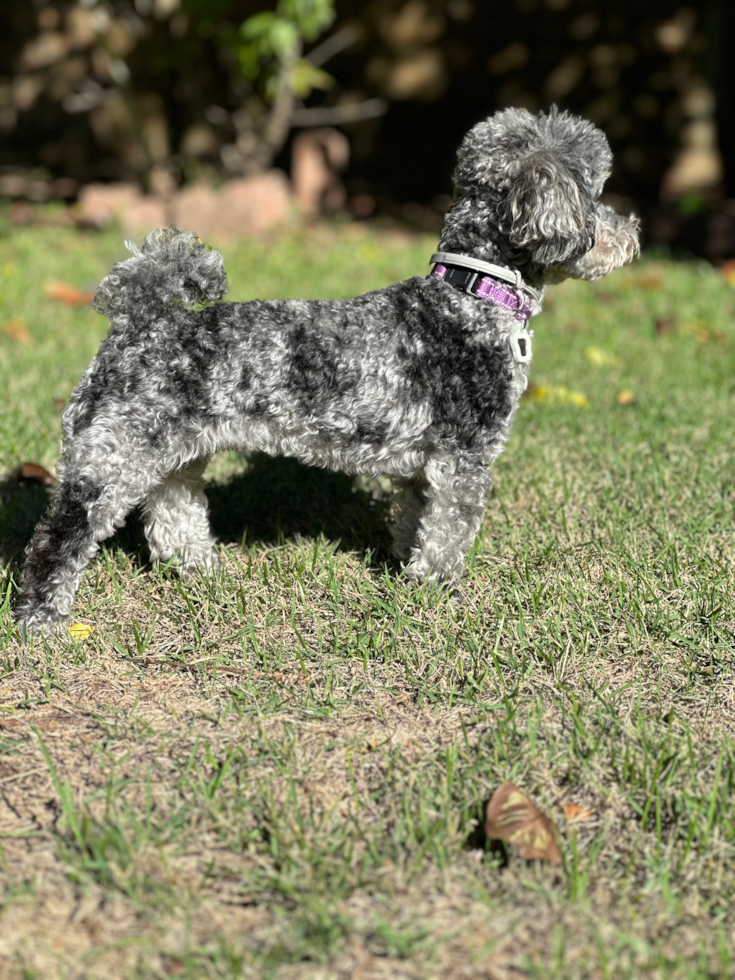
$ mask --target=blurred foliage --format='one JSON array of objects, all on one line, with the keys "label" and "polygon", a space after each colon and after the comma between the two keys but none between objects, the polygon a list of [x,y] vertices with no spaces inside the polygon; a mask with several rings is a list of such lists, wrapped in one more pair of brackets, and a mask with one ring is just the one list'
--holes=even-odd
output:
[{"label": "blurred foliage", "polygon": [[[729,0],[706,0],[695,8],[673,0],[598,2],[589,0],[360,0],[114,0],[2,0],[0,16],[0,165],[62,179],[142,179],[152,186],[257,170],[272,164],[289,165],[283,148],[293,124],[310,125],[307,109],[321,109],[344,127],[353,148],[348,184],[351,193],[427,202],[448,189],[455,147],[468,126],[499,107],[516,104],[536,111],[554,102],[590,118],[608,133],[617,161],[610,187],[624,205],[656,200],[681,201],[688,212],[707,205],[732,184],[734,140],[722,166],[718,139],[735,125],[725,111],[734,76],[727,29],[733,17]],[[391,104],[385,117],[365,119],[347,110],[379,95]]]},{"label": "blurred foliage", "polygon": [[315,41],[335,17],[333,0],[280,0],[273,11],[258,11],[258,4],[244,0],[85,0],[61,0],[31,4],[11,1],[0,10],[0,25],[6,27],[0,44],[0,131],[6,134],[3,163],[27,163],[28,149],[37,154],[36,164],[82,181],[92,178],[142,179],[155,185],[164,170],[176,181],[200,173],[196,161],[210,161],[230,172],[251,172],[267,168],[285,140],[295,99],[306,99],[314,89],[326,90],[335,82],[330,75],[301,56],[303,44]]},{"label": "blurred foliage", "polygon": [[[242,23],[239,33],[242,39],[238,51],[240,67],[245,78],[256,79],[263,71],[264,62],[270,71],[266,87],[272,97],[276,95],[276,87],[273,83],[293,53],[299,50],[303,40],[312,41],[334,20],[334,10],[331,0],[280,0],[275,12],[265,11],[250,17]],[[300,58],[298,62],[299,78],[295,91],[303,97],[307,96],[313,87],[327,88],[330,80],[326,74],[313,66],[306,59]]]}]

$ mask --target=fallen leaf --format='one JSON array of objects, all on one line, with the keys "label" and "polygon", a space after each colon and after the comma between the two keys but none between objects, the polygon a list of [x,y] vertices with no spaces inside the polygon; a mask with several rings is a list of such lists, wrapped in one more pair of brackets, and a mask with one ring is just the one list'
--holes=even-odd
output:
[{"label": "fallen leaf", "polygon": [[617,396],[617,403],[623,406],[629,406],[635,404],[636,400],[634,393],[629,389],[622,389]]},{"label": "fallen leaf", "polygon": [[592,815],[591,811],[577,804],[570,803],[565,805],[565,817],[568,822],[572,822],[591,819]]},{"label": "fallen leaf", "polygon": [[679,333],[690,335],[696,337],[701,343],[716,342],[721,343],[727,341],[727,335],[723,332],[715,330],[703,321],[699,319],[694,319],[682,325],[679,329]]},{"label": "fallen leaf", "polygon": [[504,840],[510,844],[521,858],[545,860],[555,864],[561,863],[562,858],[556,840],[556,830],[550,819],[533,804],[528,796],[510,781],[504,781],[494,793],[487,807],[485,829],[488,838],[495,840]]},{"label": "fallen leaf", "polygon": [[673,328],[673,321],[669,318],[663,317],[657,319],[655,322],[655,330],[657,334],[662,335],[672,332]]},{"label": "fallen leaf", "polygon": [[81,290],[74,286],[69,284],[59,283],[50,283],[45,290],[45,295],[48,299],[52,299],[70,305],[88,305],[92,303],[95,294]]},{"label": "fallen leaf", "polygon": [[83,623],[75,623],[68,626],[68,631],[72,638],[80,641],[88,639],[90,635],[94,632],[94,627]]},{"label": "fallen leaf", "polygon": [[585,358],[592,364],[597,367],[612,367],[618,365],[620,362],[618,357],[605,349],[593,346],[588,346],[584,352]]},{"label": "fallen leaf", "polygon": [[582,408],[589,407],[590,403],[587,397],[582,393],[560,385],[538,385],[530,392],[529,397],[534,400],[555,405],[571,405]]},{"label": "fallen leaf", "polygon": [[20,319],[12,319],[5,322],[2,327],[2,331],[5,335],[18,342],[26,345],[32,342],[32,336],[28,330],[24,320]]},{"label": "fallen leaf", "polygon": [[170,976],[184,976],[186,972],[186,966],[183,961],[173,958],[166,957],[164,961],[164,972]]},{"label": "fallen leaf", "polygon": [[22,483],[38,483],[44,486],[50,486],[55,483],[55,479],[49,471],[39,464],[29,462],[25,462],[20,467],[18,473],[18,481]]},{"label": "fallen leaf", "polygon": [[640,288],[651,290],[659,290],[662,285],[662,279],[660,270],[656,269],[652,269],[638,279],[637,283]]},{"label": "fallen leaf", "polygon": [[730,260],[725,262],[724,262],[720,269],[722,275],[728,284],[735,286],[735,260]]}]

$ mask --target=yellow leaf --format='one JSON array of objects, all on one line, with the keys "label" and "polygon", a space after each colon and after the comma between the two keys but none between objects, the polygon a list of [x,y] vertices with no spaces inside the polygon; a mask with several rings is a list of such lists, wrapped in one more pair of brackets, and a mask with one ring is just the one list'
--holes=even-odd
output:
[{"label": "yellow leaf", "polygon": [[597,367],[612,367],[619,364],[619,358],[612,353],[596,346],[588,346],[584,352],[585,358],[592,364]]},{"label": "yellow leaf", "polygon": [[88,639],[90,635],[94,632],[94,627],[83,623],[74,623],[68,627],[68,631],[72,638],[80,641]]},{"label": "yellow leaf", "polygon": [[587,397],[582,393],[560,385],[539,385],[530,392],[530,396],[535,400],[555,405],[572,405],[576,407],[583,408],[589,407],[590,403]]},{"label": "yellow leaf", "polygon": [[617,396],[617,403],[623,406],[627,406],[635,404],[636,399],[632,390],[628,389],[622,389]]}]

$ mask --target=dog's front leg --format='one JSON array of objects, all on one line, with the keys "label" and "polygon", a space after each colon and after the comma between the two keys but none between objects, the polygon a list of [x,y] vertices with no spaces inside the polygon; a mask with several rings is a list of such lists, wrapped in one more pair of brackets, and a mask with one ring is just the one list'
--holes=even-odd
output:
[{"label": "dog's front leg", "polygon": [[483,518],[486,497],[490,484],[489,473],[481,458],[474,456],[442,454],[431,459],[426,465],[424,473],[426,482],[422,489],[425,501],[418,525],[415,543],[405,573],[409,578],[452,586],[456,584],[464,573],[464,558],[474,541]]}]

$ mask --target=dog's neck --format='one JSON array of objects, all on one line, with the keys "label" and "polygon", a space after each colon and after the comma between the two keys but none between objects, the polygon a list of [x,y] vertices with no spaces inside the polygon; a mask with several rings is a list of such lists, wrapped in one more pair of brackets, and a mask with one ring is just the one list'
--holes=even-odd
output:
[{"label": "dog's neck", "polygon": [[445,223],[439,242],[437,253],[453,256],[449,263],[465,268],[477,270],[511,285],[517,290],[524,290],[531,300],[533,312],[539,311],[543,293],[543,283],[537,283],[527,275],[527,270],[513,253],[500,232],[497,212],[492,202],[464,197],[456,200],[445,216]]},{"label": "dog's neck", "polygon": [[538,290],[543,290],[543,283],[528,273],[527,263],[519,260],[519,256],[504,239],[500,233],[498,216],[492,201],[464,197],[456,200],[445,216],[445,223],[439,241],[437,251],[462,255],[508,269],[513,273],[520,272],[524,282]]}]

